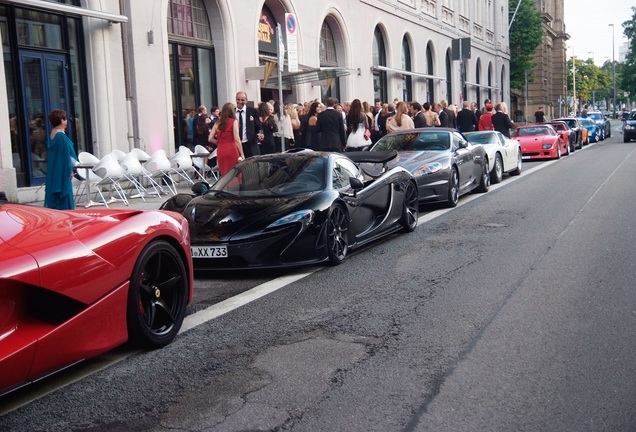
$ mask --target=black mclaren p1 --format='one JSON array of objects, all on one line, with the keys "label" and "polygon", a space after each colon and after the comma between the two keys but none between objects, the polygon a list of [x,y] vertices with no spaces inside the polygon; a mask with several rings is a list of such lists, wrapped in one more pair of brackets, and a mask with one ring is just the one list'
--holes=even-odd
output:
[{"label": "black mclaren p1", "polygon": [[[341,263],[350,251],[367,243],[400,230],[410,232],[416,228],[418,217],[418,188],[412,175],[402,167],[389,168],[387,164],[398,156],[397,151],[377,152],[352,152],[344,154],[303,150],[252,157],[239,163],[211,186],[202,182],[193,185],[191,194],[178,194],[163,203],[160,209],[180,212],[188,220],[191,232],[191,249],[195,269],[232,269],[290,267],[322,262]],[[379,166],[375,173],[370,174],[361,169],[361,164]]]}]

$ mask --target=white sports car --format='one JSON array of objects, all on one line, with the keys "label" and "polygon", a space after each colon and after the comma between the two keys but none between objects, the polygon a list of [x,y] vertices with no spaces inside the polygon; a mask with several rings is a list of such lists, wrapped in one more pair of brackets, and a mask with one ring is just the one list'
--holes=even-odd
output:
[{"label": "white sports car", "polygon": [[504,173],[508,173],[511,175],[520,175],[522,168],[522,153],[520,145],[518,141],[507,138],[501,132],[495,131],[476,131],[474,132],[465,132],[464,135],[469,142],[473,144],[481,144],[484,148],[488,156],[490,169],[491,183],[495,184],[501,182]]}]

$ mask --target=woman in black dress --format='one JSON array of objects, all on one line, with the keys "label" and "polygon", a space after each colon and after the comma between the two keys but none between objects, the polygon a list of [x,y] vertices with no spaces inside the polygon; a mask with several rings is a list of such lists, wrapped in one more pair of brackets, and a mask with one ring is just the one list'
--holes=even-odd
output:
[{"label": "woman in black dress", "polygon": [[258,113],[262,126],[262,130],[258,133],[262,133],[264,137],[260,143],[260,154],[268,154],[275,153],[276,149],[274,133],[277,132],[277,127],[272,114],[273,112],[273,107],[268,102],[261,102],[258,107]]}]

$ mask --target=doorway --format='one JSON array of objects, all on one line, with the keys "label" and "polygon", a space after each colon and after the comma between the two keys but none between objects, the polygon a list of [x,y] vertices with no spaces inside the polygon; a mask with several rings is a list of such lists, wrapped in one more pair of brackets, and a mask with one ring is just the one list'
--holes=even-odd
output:
[{"label": "doorway", "polygon": [[61,109],[67,112],[68,124],[67,135],[75,143],[75,122],[71,114],[68,83],[68,66],[64,55],[26,50],[20,50],[19,57],[19,64],[22,81],[22,89],[24,114],[24,134],[26,138],[26,167],[31,185],[38,185],[43,184],[46,176],[46,142],[51,130],[47,115],[54,109]]}]

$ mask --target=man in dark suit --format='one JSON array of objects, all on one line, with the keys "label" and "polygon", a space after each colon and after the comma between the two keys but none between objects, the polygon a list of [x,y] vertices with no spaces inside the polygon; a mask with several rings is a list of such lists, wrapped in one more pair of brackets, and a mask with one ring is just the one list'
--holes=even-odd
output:
[{"label": "man in dark suit", "polygon": [[458,129],[462,132],[471,132],[477,130],[478,126],[478,121],[474,113],[470,108],[470,103],[467,101],[463,101],[463,108],[459,112],[456,117]]},{"label": "man in dark suit", "polygon": [[421,111],[421,105],[417,102],[414,101],[409,103],[409,110],[414,123],[414,127],[417,128],[426,127],[426,121],[422,112]]},{"label": "man in dark suit", "polygon": [[257,109],[246,105],[247,101],[247,95],[243,90],[236,93],[236,119],[239,125],[239,134],[240,135],[244,153],[246,158],[256,155],[260,155],[259,142],[263,140],[262,125],[259,118]]},{"label": "man in dark suit", "polygon": [[325,101],[326,109],[317,115],[317,120],[316,127],[320,137],[317,150],[326,151],[341,152],[344,148],[346,144],[346,138],[342,115],[334,109],[335,99],[329,96]]},{"label": "man in dark suit", "polygon": [[514,128],[514,125],[508,115],[503,112],[501,104],[496,104],[495,109],[496,113],[492,115],[492,123],[495,131],[499,131],[506,137],[510,138],[510,130]]}]

